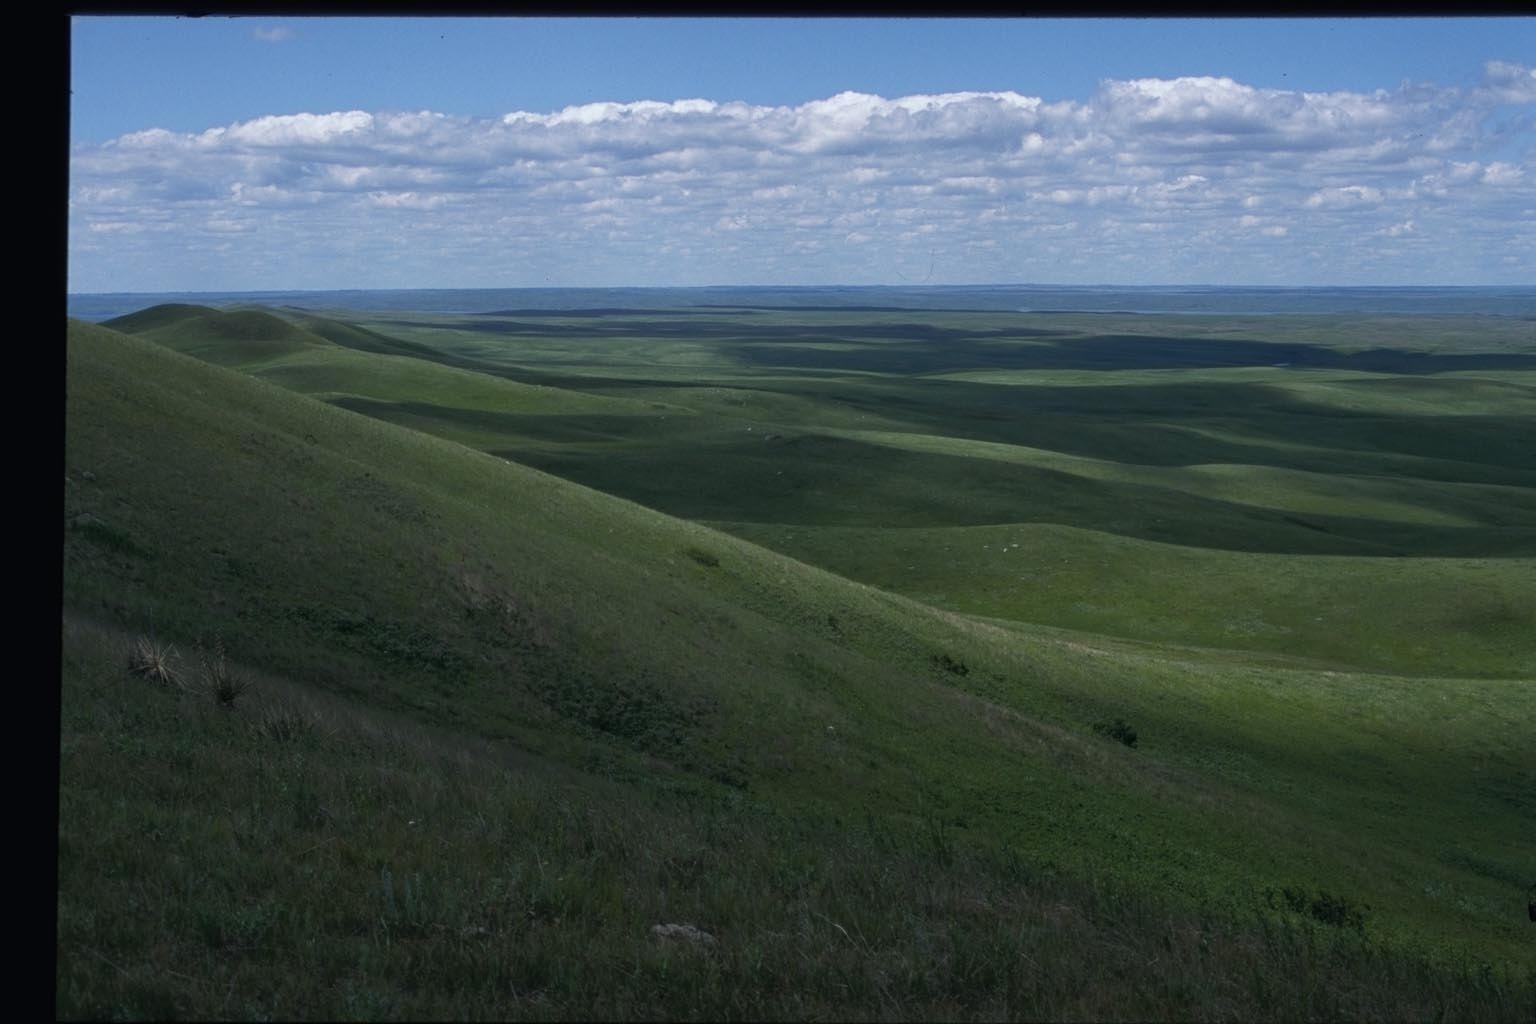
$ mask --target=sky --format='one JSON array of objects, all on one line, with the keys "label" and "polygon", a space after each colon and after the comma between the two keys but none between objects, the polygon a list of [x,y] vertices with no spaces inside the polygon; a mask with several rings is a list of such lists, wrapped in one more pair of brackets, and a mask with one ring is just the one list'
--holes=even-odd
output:
[{"label": "sky", "polygon": [[1154,19],[200,18],[79,16],[72,19],[68,247],[70,292],[604,286],[941,284],[1536,285],[1536,18],[1366,19]]}]

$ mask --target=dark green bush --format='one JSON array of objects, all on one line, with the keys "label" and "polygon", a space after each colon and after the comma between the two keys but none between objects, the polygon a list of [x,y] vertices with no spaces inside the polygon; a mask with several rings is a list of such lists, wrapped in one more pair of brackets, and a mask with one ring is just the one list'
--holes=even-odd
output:
[{"label": "dark green bush", "polygon": [[940,654],[932,657],[931,661],[938,668],[955,675],[964,676],[969,673],[969,668],[964,662],[953,659],[947,654]]},{"label": "dark green bush", "polygon": [[1264,890],[1267,903],[1274,909],[1286,909],[1334,927],[1347,928],[1363,933],[1367,908],[1344,897],[1338,897],[1326,891],[1320,891],[1313,896],[1305,888],[1286,886],[1278,890],[1271,888]]},{"label": "dark green bush", "polygon": [[1102,721],[1094,723],[1092,727],[1095,732],[1107,738],[1114,739],[1129,747],[1134,748],[1137,744],[1137,731],[1121,718],[1117,717],[1112,721]]}]

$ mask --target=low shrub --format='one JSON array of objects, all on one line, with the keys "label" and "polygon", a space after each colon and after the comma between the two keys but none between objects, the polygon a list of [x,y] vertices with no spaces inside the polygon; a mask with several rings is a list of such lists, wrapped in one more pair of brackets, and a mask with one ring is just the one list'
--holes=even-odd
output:
[{"label": "low shrub", "polygon": [[1264,893],[1268,904],[1275,909],[1286,909],[1334,927],[1347,928],[1364,933],[1367,908],[1344,897],[1338,897],[1326,891],[1311,894],[1304,888],[1287,886],[1279,889],[1267,888]]},{"label": "low shrub", "polygon": [[932,656],[931,661],[936,667],[954,675],[965,676],[969,674],[969,667],[962,661],[953,659],[946,653]]},{"label": "low shrub", "polygon": [[1121,718],[1117,717],[1112,721],[1102,721],[1094,723],[1092,727],[1095,732],[1107,738],[1116,740],[1128,747],[1133,748],[1137,745],[1137,731]]}]

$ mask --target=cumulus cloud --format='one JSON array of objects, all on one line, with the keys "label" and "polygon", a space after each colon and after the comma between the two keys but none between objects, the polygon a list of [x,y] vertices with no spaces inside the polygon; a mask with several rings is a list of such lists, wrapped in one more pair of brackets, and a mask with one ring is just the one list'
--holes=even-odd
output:
[{"label": "cumulus cloud", "polygon": [[1486,183],[1496,185],[1508,185],[1517,183],[1524,178],[1525,172],[1523,168],[1502,162],[1494,162],[1486,167],[1483,171],[1481,180]]},{"label": "cumulus cloud", "polygon": [[1336,186],[1320,190],[1314,193],[1305,200],[1304,205],[1309,208],[1344,208],[1379,204],[1384,196],[1381,189],[1371,186],[1350,185],[1346,186]]},{"label": "cumulus cloud", "polygon": [[1505,103],[1536,103],[1536,68],[1492,59],[1484,64],[1484,89],[1497,101]]},{"label": "cumulus cloud", "polygon": [[288,41],[296,38],[297,34],[291,27],[283,25],[275,26],[260,26],[252,29],[251,35],[260,42],[279,43]]},{"label": "cumulus cloud", "polygon": [[179,288],[193,267],[218,276],[217,287],[484,286],[527,284],[892,283],[931,271],[932,283],[1023,280],[1224,281],[1372,281],[1372,274],[1417,272],[1413,266],[1373,263],[1361,240],[1430,232],[1445,245],[1423,279],[1531,278],[1532,270],[1506,258],[1533,250],[1532,139],[1509,136],[1536,101],[1536,69],[1490,60],[1478,85],[1463,89],[1415,85],[1364,93],[1273,90],[1212,76],[1103,82],[1092,96],[1054,103],[1008,91],[884,97],[852,91],[790,107],[697,98],[594,103],[480,119],[433,111],[283,112],[189,134],[150,128],[72,153],[70,208],[72,279],[80,290]]}]

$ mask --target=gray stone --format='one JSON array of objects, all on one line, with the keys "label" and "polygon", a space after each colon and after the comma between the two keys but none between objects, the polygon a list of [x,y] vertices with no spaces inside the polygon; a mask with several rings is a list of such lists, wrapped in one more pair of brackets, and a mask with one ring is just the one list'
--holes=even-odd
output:
[{"label": "gray stone", "polygon": [[651,927],[651,934],[662,942],[678,941],[705,946],[713,946],[716,940],[711,934],[702,930],[691,924],[682,923],[680,924],[656,924]]}]

